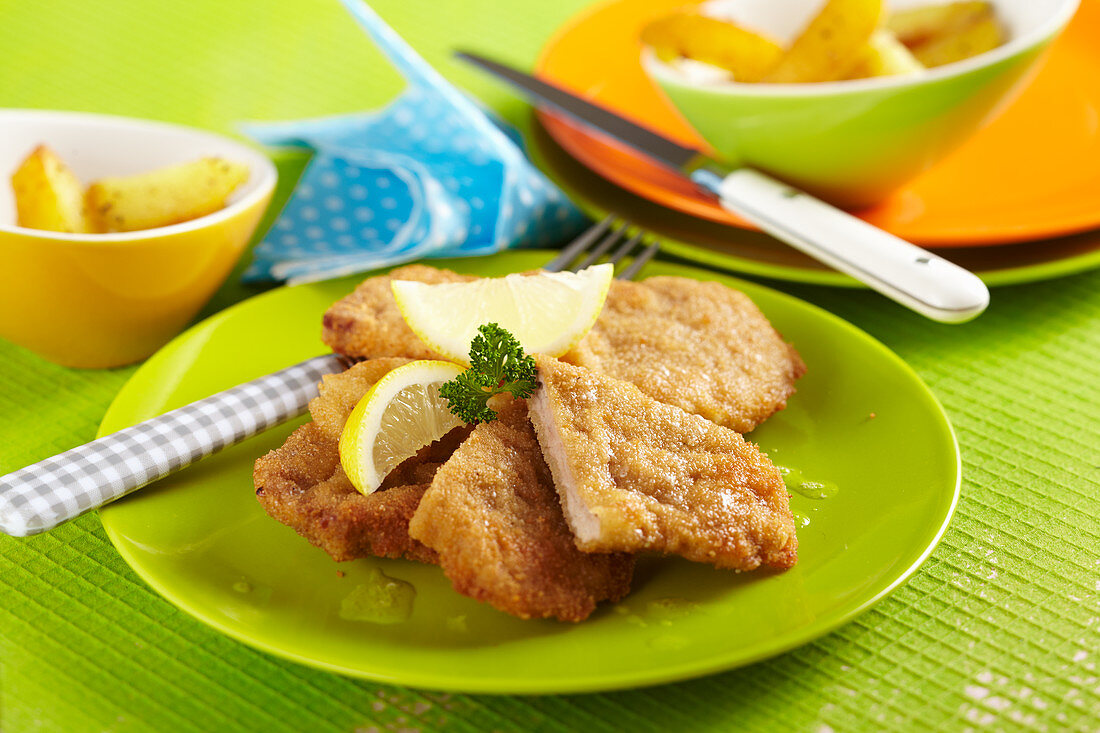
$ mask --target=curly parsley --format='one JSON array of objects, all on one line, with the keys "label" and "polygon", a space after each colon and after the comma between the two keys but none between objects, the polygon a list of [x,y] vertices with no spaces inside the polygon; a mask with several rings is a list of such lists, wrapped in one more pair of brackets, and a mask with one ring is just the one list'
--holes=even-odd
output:
[{"label": "curly parsley", "polygon": [[469,355],[471,367],[440,387],[440,394],[448,401],[450,411],[468,423],[488,422],[497,419],[497,413],[488,406],[489,399],[495,395],[507,393],[520,400],[529,397],[536,386],[536,366],[533,358],[525,354],[519,341],[505,329],[494,322],[479,326],[477,336],[472,340]]}]

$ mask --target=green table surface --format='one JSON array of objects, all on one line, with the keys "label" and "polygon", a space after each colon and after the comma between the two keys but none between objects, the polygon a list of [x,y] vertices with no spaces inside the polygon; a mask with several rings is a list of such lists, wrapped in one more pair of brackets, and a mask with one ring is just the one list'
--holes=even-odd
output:
[{"label": "green table surface", "polygon": [[[112,549],[95,514],[30,540],[0,536],[0,730],[82,731],[717,730],[1100,729],[1100,552],[1100,271],[1045,283],[997,289],[988,313],[962,327],[936,325],[868,293],[771,283],[840,315],[884,341],[916,369],[946,406],[960,439],[965,479],[958,511],[940,546],[912,580],[883,603],[831,635],[767,662],[686,683],[610,694],[518,697],[447,695],[351,680],[270,657],[215,633],[148,590]],[[292,118],[353,111],[379,105],[399,91],[402,82],[333,0],[198,0],[170,3],[141,0],[52,0],[44,3],[0,1],[0,106],[76,109],[157,118],[228,131],[235,120]],[[530,124],[526,108],[495,85],[449,59],[449,49],[461,46],[487,51],[506,61],[529,67],[545,39],[586,1],[377,0],[375,7],[444,74],[521,126]],[[6,472],[92,439],[104,411],[133,368],[81,372],[58,367],[0,340],[0,471]],[[234,275],[203,312],[208,314],[255,293]],[[284,197],[303,161],[281,160]]]}]

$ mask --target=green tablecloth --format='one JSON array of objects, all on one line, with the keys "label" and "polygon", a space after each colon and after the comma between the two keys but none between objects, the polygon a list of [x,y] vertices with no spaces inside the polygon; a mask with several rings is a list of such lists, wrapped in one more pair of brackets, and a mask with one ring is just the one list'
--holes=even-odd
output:
[{"label": "green tablecloth", "polygon": [[[965,476],[960,507],[942,543],[917,575],[885,602],[837,632],[771,661],[696,681],[623,693],[556,697],[449,696],[350,680],[272,658],[213,632],[149,591],[118,557],[94,514],[46,535],[20,541],[0,536],[0,730],[261,730],[278,731],[662,729],[671,730],[822,730],[945,728],[1097,729],[1100,725],[1100,686],[1095,665],[1100,654],[1100,521],[1100,272],[1042,284],[996,290],[989,313],[965,327],[934,325],[867,293],[776,285],[866,328],[912,364],[943,401],[959,433]],[[174,3],[133,0],[0,3],[0,106],[78,109],[164,119],[225,130],[236,120],[288,118],[346,112],[380,104],[398,91],[401,82],[336,3],[326,0],[196,0]],[[521,125],[527,110],[497,86],[448,59],[449,48],[467,45],[528,67],[547,36],[586,1],[511,3],[494,0],[377,0],[375,7],[442,72]],[[133,369],[69,371],[0,340],[0,470],[6,472],[91,439],[104,410]],[[207,309],[207,313],[252,294],[233,277]],[[300,161],[289,161],[284,168],[284,194]]]}]

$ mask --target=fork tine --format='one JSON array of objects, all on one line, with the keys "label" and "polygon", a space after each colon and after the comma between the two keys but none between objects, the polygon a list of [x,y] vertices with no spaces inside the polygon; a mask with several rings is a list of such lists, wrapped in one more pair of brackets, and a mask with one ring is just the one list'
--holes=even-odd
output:
[{"label": "fork tine", "polygon": [[617,265],[635,246],[642,238],[645,232],[640,230],[631,237],[612,254],[609,259],[610,263]]},{"label": "fork tine", "polygon": [[659,243],[656,241],[652,241],[649,246],[633,259],[630,265],[617,275],[617,279],[628,280],[632,280],[646,263],[655,256],[659,249]]},{"label": "fork tine", "polygon": [[[648,233],[644,230],[639,230],[623,241],[631,224],[625,221],[615,227],[615,215],[611,214],[587,230],[563,249],[542,268],[549,272],[558,272],[566,269],[575,272],[588,267],[615,247],[609,258],[611,265],[617,265],[634,251],[640,243],[644,243]],[[641,269],[659,250],[658,241],[653,241],[633,258],[632,262],[617,275],[617,279],[633,279]],[[569,266],[572,261],[584,255],[583,260],[575,266]],[[596,243],[590,252],[585,252]]]},{"label": "fork tine", "polygon": [[579,254],[585,250],[611,227],[615,216],[609,215],[599,223],[590,228],[562,250],[557,256],[544,265],[543,269],[549,272],[557,272],[563,269]]},{"label": "fork tine", "polygon": [[607,235],[579,264],[570,269],[576,272],[584,269],[593,264],[616,244],[625,233],[630,223],[624,222],[618,228]]}]

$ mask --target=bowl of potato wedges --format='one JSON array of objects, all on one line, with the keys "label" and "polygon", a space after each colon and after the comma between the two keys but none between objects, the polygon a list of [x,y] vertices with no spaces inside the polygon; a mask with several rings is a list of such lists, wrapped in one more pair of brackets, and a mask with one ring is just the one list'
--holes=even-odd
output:
[{"label": "bowl of potato wedges", "polygon": [[147,357],[183,329],[224,281],[240,257],[270,201],[278,174],[268,157],[245,145],[215,133],[158,122],[84,113],[35,110],[0,110],[0,168],[8,175],[0,184],[0,317],[0,335],[56,363],[70,367],[100,368],[124,365]]},{"label": "bowl of potato wedges", "polygon": [[641,34],[643,67],[673,105],[719,155],[733,164],[757,167],[840,206],[856,209],[879,203],[906,182],[932,166],[999,112],[1035,71],[1045,49],[1071,19],[1079,0],[708,0],[653,19]]}]

